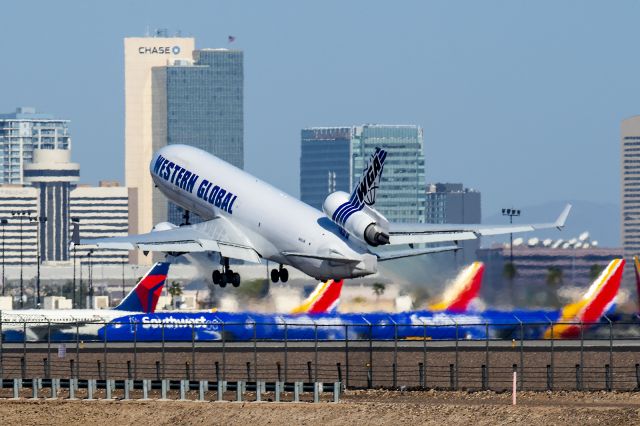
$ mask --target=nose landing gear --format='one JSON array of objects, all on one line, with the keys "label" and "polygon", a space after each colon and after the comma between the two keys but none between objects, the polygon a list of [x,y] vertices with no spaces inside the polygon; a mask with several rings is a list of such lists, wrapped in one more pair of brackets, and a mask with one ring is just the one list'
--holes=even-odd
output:
[{"label": "nose landing gear", "polygon": [[281,265],[280,265],[278,269],[275,269],[275,268],[271,270],[270,275],[271,281],[275,283],[279,281],[285,283],[288,281],[289,275],[288,270]]},{"label": "nose landing gear", "polygon": [[238,287],[241,283],[241,279],[240,275],[229,268],[229,258],[222,258],[221,262],[222,266],[222,271],[218,270],[217,269],[213,271],[212,276],[213,283],[219,285],[223,288],[228,284],[232,284],[234,287]]}]

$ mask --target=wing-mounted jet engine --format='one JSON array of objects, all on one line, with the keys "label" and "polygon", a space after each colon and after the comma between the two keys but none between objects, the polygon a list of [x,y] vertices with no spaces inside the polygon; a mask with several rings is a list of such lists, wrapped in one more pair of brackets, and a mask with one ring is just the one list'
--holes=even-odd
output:
[{"label": "wing-mounted jet engine", "polygon": [[323,212],[346,233],[371,246],[377,246],[389,244],[389,222],[385,217],[373,208],[382,173],[387,152],[381,148],[377,148],[364,171],[358,184],[350,196],[346,192],[338,191],[330,194],[323,203]]}]

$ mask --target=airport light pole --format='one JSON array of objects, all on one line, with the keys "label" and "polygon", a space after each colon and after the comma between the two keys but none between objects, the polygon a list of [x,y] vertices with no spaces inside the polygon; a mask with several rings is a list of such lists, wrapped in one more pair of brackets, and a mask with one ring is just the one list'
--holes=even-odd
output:
[{"label": "airport light pole", "polygon": [[23,256],[23,220],[30,216],[32,212],[26,211],[12,211],[12,216],[17,217],[20,223],[19,232],[20,252],[20,274],[19,278],[20,292],[20,308],[24,308],[24,297],[23,274],[23,265],[24,261]]},{"label": "airport light pole", "polygon": [[[502,211],[502,215],[504,216],[508,216],[511,224],[513,223],[513,217],[516,216],[520,216],[521,210],[517,209],[507,208],[503,208]],[[513,266],[513,233],[510,233],[510,262]]]},{"label": "airport light pole", "polygon": [[0,219],[0,223],[2,227],[2,296],[6,295],[5,294],[5,228],[9,220],[5,219]]},{"label": "airport light pole", "polygon": [[40,271],[41,255],[40,251],[41,247],[40,242],[40,238],[42,234],[41,229],[43,225],[47,220],[47,216],[36,216],[34,217],[29,217],[29,220],[37,222],[37,239],[36,243],[37,255],[37,263],[36,286],[36,295],[35,306],[38,310],[41,304],[40,293]]}]

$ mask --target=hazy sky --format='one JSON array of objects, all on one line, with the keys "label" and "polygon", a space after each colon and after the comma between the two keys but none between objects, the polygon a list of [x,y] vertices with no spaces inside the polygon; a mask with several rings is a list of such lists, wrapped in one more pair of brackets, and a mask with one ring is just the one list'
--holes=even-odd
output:
[{"label": "hazy sky", "polygon": [[428,181],[459,181],[482,191],[485,216],[506,205],[523,206],[570,198],[619,204],[619,124],[623,118],[640,113],[640,56],[638,52],[640,3],[636,1],[442,1],[438,2],[304,1],[107,1],[8,2],[2,5],[0,88],[0,112],[11,112],[17,106],[30,106],[72,120],[73,158],[81,163],[82,181],[94,183],[101,179],[123,179],[123,37],[144,35],[147,29],[164,28],[195,37],[197,47],[226,47],[228,34],[237,37],[232,46],[245,51],[245,168],[294,195],[299,195],[299,136],[301,127],[371,123],[414,123],[424,126]]}]

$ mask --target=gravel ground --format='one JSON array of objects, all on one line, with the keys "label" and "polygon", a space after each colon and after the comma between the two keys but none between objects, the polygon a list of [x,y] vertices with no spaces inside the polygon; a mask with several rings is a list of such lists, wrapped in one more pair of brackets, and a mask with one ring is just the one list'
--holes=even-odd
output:
[{"label": "gravel ground", "polygon": [[356,425],[363,424],[397,424],[402,421],[411,424],[464,424],[487,425],[521,423],[530,425],[581,424],[622,425],[640,424],[640,393],[570,392],[538,393],[524,392],[518,395],[518,406],[512,406],[510,393],[476,392],[437,392],[347,391],[339,404],[325,403],[236,403],[228,402],[218,403],[200,402],[156,401],[140,402],[37,400],[0,400],[0,418],[3,424],[25,425],[38,424],[94,424],[107,421],[113,424],[165,425],[172,424],[281,424],[288,422],[300,424]]}]

